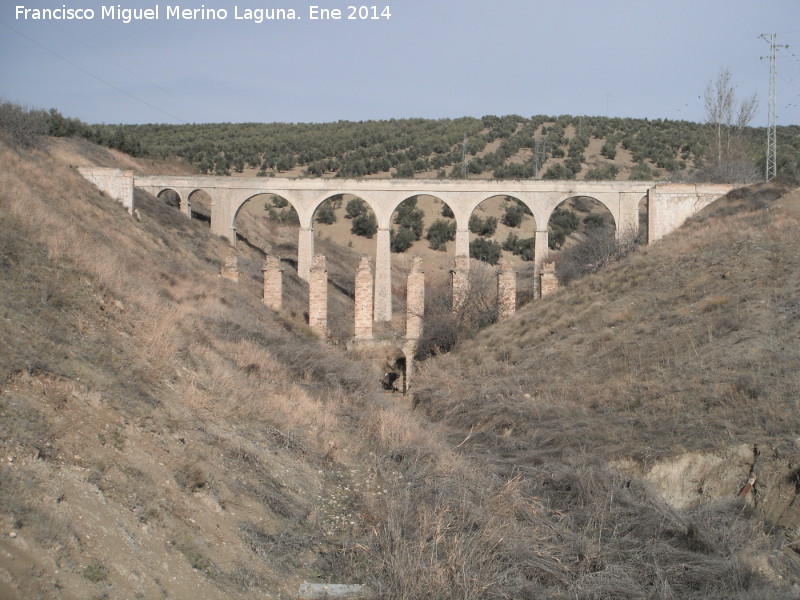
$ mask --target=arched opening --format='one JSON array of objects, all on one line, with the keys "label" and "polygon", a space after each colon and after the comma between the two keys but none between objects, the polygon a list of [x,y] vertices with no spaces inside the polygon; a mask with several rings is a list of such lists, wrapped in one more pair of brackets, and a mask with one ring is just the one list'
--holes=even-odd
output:
[{"label": "arched opening", "polygon": [[649,243],[649,200],[647,195],[644,195],[640,200],[638,204],[638,224],[637,239],[639,243],[645,245]]},{"label": "arched opening", "polygon": [[200,220],[211,224],[211,207],[212,201],[210,195],[203,190],[195,190],[189,194],[188,199],[190,206],[191,214],[191,218]]},{"label": "arched opening", "polygon": [[584,196],[575,196],[562,201],[552,212],[548,221],[548,245],[551,252],[558,251],[581,242],[590,234],[600,232],[608,233],[613,239],[616,232],[616,224],[613,216],[607,207],[595,198]]},{"label": "arched opening", "polygon": [[273,193],[259,193],[249,197],[238,208],[232,218],[232,225],[236,234],[236,253],[239,259],[240,283],[244,279],[257,290],[263,289],[265,259],[268,254],[278,258],[283,269],[281,276],[282,286],[282,304],[281,313],[283,317],[298,323],[307,323],[308,303],[308,284],[300,278],[297,272],[298,259],[299,220],[297,211],[287,198]]},{"label": "arched opening", "polygon": [[317,206],[312,219],[314,234],[314,254],[324,254],[327,259],[329,289],[329,334],[332,339],[347,340],[354,336],[354,319],[355,279],[360,256],[365,255],[372,257],[371,266],[374,278],[376,268],[375,261],[378,225],[377,218],[373,210],[363,198],[349,193],[339,193],[327,198]]},{"label": "arched opening", "polygon": [[292,264],[296,269],[297,244],[299,221],[297,212],[287,199],[277,194],[261,193],[250,197],[240,206],[233,218],[233,223],[236,233],[237,247],[249,247],[262,257],[268,254],[275,255]]},{"label": "arched opening", "polygon": [[471,214],[468,225],[470,236],[470,258],[495,266],[502,256],[517,268],[525,268],[532,267],[534,257],[536,222],[529,208],[517,198],[506,195],[496,195],[483,200]]},{"label": "arched opening", "polygon": [[428,195],[417,195],[407,198],[396,207],[391,218],[390,245],[394,263],[406,271],[413,256],[418,255],[422,257],[427,271],[449,269],[452,265],[452,258],[455,252],[456,223],[454,214],[451,208],[439,198]]},{"label": "arched opening", "polygon": [[316,209],[313,216],[313,226],[315,233],[315,248],[318,243],[324,244],[334,239],[339,245],[349,248],[357,256],[364,254],[374,255],[378,223],[375,213],[364,199],[355,195],[346,193],[340,193],[325,199]]},{"label": "arched opening", "polygon": [[399,353],[390,355],[384,365],[384,372],[381,381],[382,388],[386,391],[406,393],[408,385],[407,378],[407,360],[405,354]]},{"label": "arched opening", "polygon": [[168,206],[179,210],[181,205],[181,199],[179,193],[172,189],[165,189],[158,193],[157,198],[161,199]]},{"label": "arched opening", "polygon": [[619,255],[619,246],[616,235],[616,224],[613,216],[607,207],[596,199],[585,196],[576,196],[563,201],[553,210],[548,221],[548,243],[549,247],[548,262],[554,262],[559,283],[563,285],[582,276],[596,271]]},{"label": "arched opening", "polygon": [[452,265],[455,252],[456,223],[455,216],[451,208],[439,198],[429,195],[415,195],[407,198],[395,207],[391,217],[390,243],[392,270],[392,296],[396,314],[405,315],[407,277],[414,256],[421,256],[426,282],[426,290],[429,283],[439,277],[445,277]]}]

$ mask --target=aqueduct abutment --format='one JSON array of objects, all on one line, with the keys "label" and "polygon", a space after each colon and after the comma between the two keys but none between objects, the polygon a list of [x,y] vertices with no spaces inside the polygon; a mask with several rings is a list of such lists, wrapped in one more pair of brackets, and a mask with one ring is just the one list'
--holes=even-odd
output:
[{"label": "aqueduct abutment", "polygon": [[456,224],[455,257],[469,257],[469,219],[473,212],[483,201],[496,196],[508,196],[518,200],[530,209],[536,225],[534,260],[537,274],[548,249],[548,222],[553,211],[564,201],[576,197],[589,197],[604,205],[613,218],[618,237],[638,228],[640,201],[646,200],[648,208],[648,242],[653,242],[681,225],[688,218],[734,187],[726,184],[679,184],[633,181],[478,180],[354,179],[327,178],[309,179],[203,176],[134,176],[132,172],[111,169],[85,168],[80,170],[85,177],[133,211],[133,187],[139,188],[156,196],[167,190],[173,190],[180,197],[180,211],[191,217],[190,196],[197,191],[205,191],[211,198],[210,231],[227,239],[234,246],[236,242],[236,218],[242,206],[255,195],[270,194],[283,198],[295,208],[300,221],[297,264],[299,276],[309,282],[314,254],[314,213],[325,200],[342,195],[353,195],[363,200],[374,212],[378,226],[375,255],[374,292],[374,321],[389,321],[392,316],[390,236],[392,215],[401,203],[410,198],[425,195],[439,199],[452,210]]}]

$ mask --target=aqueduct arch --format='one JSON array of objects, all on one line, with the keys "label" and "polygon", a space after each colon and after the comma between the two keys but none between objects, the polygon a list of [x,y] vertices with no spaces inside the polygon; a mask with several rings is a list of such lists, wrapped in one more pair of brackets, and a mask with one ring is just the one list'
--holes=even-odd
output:
[{"label": "aqueduct arch", "polygon": [[169,206],[180,209],[182,208],[185,201],[181,198],[180,194],[175,190],[171,188],[165,188],[155,196],[160,199],[165,201]]},{"label": "aqueduct arch", "polygon": [[[259,192],[248,197],[236,208],[232,218],[231,229],[234,237],[233,241],[234,245],[241,239],[250,244],[264,236],[263,222],[272,221],[278,224],[295,224],[297,211],[289,200],[280,195],[266,192]],[[258,222],[263,223],[259,228]]]},{"label": "aqueduct arch", "polygon": [[[560,248],[571,232],[582,228],[586,228],[585,219],[590,215],[601,217],[606,226],[610,225],[615,230],[615,234],[618,238],[622,234],[617,226],[617,220],[608,205],[598,199],[588,195],[580,195],[566,198],[551,211],[547,225],[548,233],[555,228],[555,236],[563,239],[556,239],[549,233],[548,243],[552,250]],[[554,220],[560,210],[566,210],[573,214],[574,225],[570,228],[563,229],[563,223],[558,226]]]},{"label": "aqueduct arch", "polygon": [[[472,255],[472,243],[480,239],[493,240],[503,247],[508,240],[509,235],[513,234],[519,241],[534,240],[538,228],[536,219],[529,205],[520,198],[511,194],[495,194],[480,201],[473,210],[468,221],[468,228],[470,236],[469,255]],[[511,250],[515,254],[521,253],[517,250]]]},{"label": "aqueduct arch", "polygon": [[240,206],[249,198],[260,193],[272,193],[285,198],[296,208],[300,222],[298,245],[298,274],[308,281],[313,249],[313,215],[319,205],[334,194],[353,194],[363,199],[374,211],[378,224],[376,245],[375,320],[391,320],[390,226],[392,213],[401,202],[410,196],[429,195],[438,198],[451,207],[456,223],[456,255],[469,255],[469,216],[481,202],[497,194],[516,197],[531,210],[536,223],[535,264],[539,265],[548,250],[547,224],[554,209],[566,199],[577,196],[588,196],[596,199],[609,209],[619,233],[638,226],[640,199],[647,196],[649,242],[655,241],[679,226],[687,218],[732,189],[732,184],[657,184],[653,182],[627,181],[485,180],[344,179],[305,179],[197,176],[138,176],[134,179],[132,171],[93,168],[80,170],[86,178],[133,210],[133,185],[155,194],[169,188],[175,190],[183,200],[196,190],[204,190],[211,198],[211,231],[235,243],[235,216]]}]

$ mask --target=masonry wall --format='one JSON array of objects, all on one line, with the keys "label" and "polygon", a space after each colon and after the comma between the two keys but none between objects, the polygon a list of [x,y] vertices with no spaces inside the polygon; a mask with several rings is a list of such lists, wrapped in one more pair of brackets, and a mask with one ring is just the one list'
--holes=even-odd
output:
[{"label": "masonry wall", "polygon": [[262,267],[263,277],[263,302],[273,310],[278,311],[282,310],[283,282],[283,268],[279,258],[271,255],[267,255],[264,266]]},{"label": "masonry wall", "polygon": [[462,255],[455,257],[455,261],[454,268],[450,271],[451,277],[452,308],[454,312],[459,311],[462,307],[467,298],[469,291],[469,271],[468,256]]},{"label": "masonry wall", "polygon": [[555,273],[555,264],[552,262],[542,263],[542,270],[540,276],[540,294],[542,298],[553,293],[559,289],[559,283]]},{"label": "masonry wall", "polygon": [[356,275],[355,282],[354,325],[354,338],[357,340],[367,340],[373,338],[373,278],[369,256],[361,256]]},{"label": "masonry wall", "polygon": [[700,185],[686,184],[667,184],[655,186],[648,191],[648,242],[652,243],[681,226],[687,219],[697,213],[716,199],[728,193],[734,186],[726,184],[704,184]]},{"label": "masonry wall", "polygon": [[233,255],[226,257],[225,262],[220,274],[223,277],[238,283],[239,279],[238,256]]},{"label": "masonry wall", "polygon": [[422,337],[425,299],[425,278],[422,269],[422,259],[416,255],[412,261],[412,265],[407,278],[407,294],[406,339],[416,341]]},{"label": "masonry wall", "polygon": [[327,272],[326,259],[324,255],[314,255],[310,269],[309,282],[309,326],[313,332],[323,339],[327,339],[328,288],[327,287]]},{"label": "masonry wall", "polygon": [[123,204],[131,215],[134,209],[134,195],[133,190],[134,186],[133,171],[108,168],[92,167],[78,167],[79,173],[86,179],[91,182],[99,189],[112,198]]},{"label": "masonry wall", "polygon": [[503,319],[511,316],[515,313],[516,307],[516,295],[517,275],[512,263],[502,257],[499,262],[499,268],[497,272],[497,288],[498,318]]}]

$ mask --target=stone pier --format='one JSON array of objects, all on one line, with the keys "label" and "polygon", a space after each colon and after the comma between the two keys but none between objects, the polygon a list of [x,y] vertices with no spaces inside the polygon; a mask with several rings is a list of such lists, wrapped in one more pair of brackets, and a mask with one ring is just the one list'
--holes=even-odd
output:
[{"label": "stone pier", "polygon": [[405,367],[403,393],[407,393],[410,389],[414,365],[414,359],[423,330],[425,299],[425,275],[422,269],[422,258],[416,255],[412,261],[412,265],[407,277],[406,316],[406,340],[403,347],[403,352],[405,359]]},{"label": "stone pier", "polygon": [[498,313],[498,319],[502,320],[513,315],[516,309],[516,293],[517,279],[516,272],[511,262],[501,257],[499,264],[499,268],[497,272],[497,291]]},{"label": "stone pier", "polygon": [[376,259],[374,289],[375,296],[374,303],[374,320],[381,322],[391,321],[393,312],[392,305],[391,280],[391,251],[390,241],[391,237],[390,228],[386,227],[378,227],[376,243]]},{"label": "stone pier", "polygon": [[369,340],[373,339],[373,278],[369,256],[362,255],[358,267],[355,280],[354,323],[354,336],[355,340]]},{"label": "stone pier", "polygon": [[236,255],[226,257],[225,262],[220,274],[223,277],[238,283],[239,279],[238,258]]},{"label": "stone pier", "polygon": [[411,269],[408,274],[407,279],[407,296],[406,339],[411,340],[418,341],[421,337],[423,329],[423,324],[425,297],[425,276],[422,270],[422,260],[420,256],[415,256],[412,261]]},{"label": "stone pier", "polygon": [[453,312],[458,312],[466,301],[469,291],[469,259],[467,255],[460,255],[455,257],[455,261],[454,268],[450,271],[451,277],[452,307]]},{"label": "stone pier", "polygon": [[279,258],[271,255],[267,255],[264,266],[262,267],[263,277],[263,301],[268,307],[277,312],[282,309],[283,281],[283,268]]},{"label": "stone pier", "polygon": [[312,260],[310,267],[309,278],[309,308],[308,312],[309,326],[314,333],[323,339],[327,338],[328,289],[327,282],[327,272],[326,259],[324,255],[315,255]]},{"label": "stone pier", "polygon": [[547,262],[542,264],[540,276],[540,297],[544,297],[558,290],[559,288],[559,283],[555,273],[555,264],[552,262]]}]

